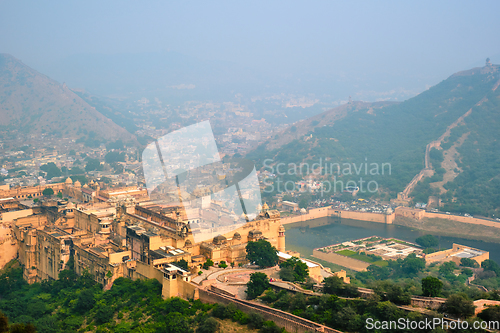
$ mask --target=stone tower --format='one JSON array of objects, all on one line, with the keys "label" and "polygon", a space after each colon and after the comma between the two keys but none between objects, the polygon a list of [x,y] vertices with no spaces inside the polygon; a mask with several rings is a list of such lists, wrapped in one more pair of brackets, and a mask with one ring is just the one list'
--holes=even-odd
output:
[{"label": "stone tower", "polygon": [[285,252],[285,229],[282,224],[279,228],[278,239],[278,250],[282,252]]}]

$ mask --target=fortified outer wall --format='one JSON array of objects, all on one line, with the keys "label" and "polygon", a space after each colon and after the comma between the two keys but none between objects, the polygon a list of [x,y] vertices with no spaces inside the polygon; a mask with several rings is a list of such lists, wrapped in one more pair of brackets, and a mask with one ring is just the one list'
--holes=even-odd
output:
[{"label": "fortified outer wall", "polygon": [[368,266],[370,266],[370,263],[365,262],[352,258],[335,253],[326,253],[313,249],[313,257],[345,267],[355,271],[366,271]]},{"label": "fortified outer wall", "polygon": [[500,305],[500,301],[499,301],[481,299],[473,302],[476,307],[475,311],[475,315],[476,315],[485,309],[490,306],[498,306]]},{"label": "fortified outer wall", "polygon": [[482,225],[490,227],[500,228],[500,222],[497,222],[489,220],[470,217],[451,215],[443,214],[439,213],[425,212],[424,215],[427,218],[436,218],[450,220],[465,223],[471,224]]},{"label": "fortified outer wall", "polygon": [[56,183],[54,184],[47,184],[42,186],[24,187],[18,187],[10,189],[0,190],[0,198],[8,198],[12,197],[17,199],[21,199],[34,198],[43,196],[43,191],[47,188],[52,188],[55,194],[62,192],[66,189],[65,183]]},{"label": "fortified outer wall", "polygon": [[389,214],[353,211],[339,210],[328,206],[314,209],[310,209],[308,213],[294,216],[284,217],[280,218],[283,225],[293,223],[297,226],[308,226],[312,228],[318,227],[330,224],[327,218],[337,216],[336,212],[340,212],[341,219],[342,218],[388,224],[392,224],[396,215],[395,213]]},{"label": "fortified outer wall", "polygon": [[[395,217],[395,213],[390,214],[376,213],[367,212],[353,211],[341,211],[341,218],[344,218],[356,220],[360,220],[379,223],[392,224]],[[330,216],[334,215],[332,210]]]},{"label": "fortified outer wall", "polygon": [[429,308],[435,310],[445,303],[446,299],[444,298],[434,297],[412,296],[411,299],[411,305],[414,306],[422,308]]},{"label": "fortified outer wall", "polygon": [[394,213],[390,214],[364,212],[356,211],[348,211],[335,209],[330,206],[313,209],[310,209],[308,213],[294,216],[280,218],[283,225],[288,224],[293,224],[297,227],[306,227],[315,228],[331,224],[327,217],[337,217],[336,211],[340,211],[341,218],[380,223],[392,224],[395,218],[401,216],[420,220],[423,218],[436,218],[443,219],[465,223],[500,228],[500,223],[490,220],[468,217],[428,212],[422,209],[400,207],[396,208]]},{"label": "fortified outer wall", "polygon": [[[307,214],[303,214],[294,216],[284,217],[281,218],[281,222],[283,225],[293,223],[304,222],[315,219],[319,219],[324,218],[329,216],[329,210],[331,209],[331,205],[326,207],[317,208],[313,209],[310,209]],[[328,221],[325,221],[325,224],[319,225],[317,226],[320,226],[328,224]]]},{"label": "fortified outer wall", "polygon": [[341,332],[305,319],[280,310],[242,300],[237,299],[218,294],[207,290],[199,289],[199,298],[202,302],[209,303],[217,303],[226,305],[232,303],[240,310],[248,313],[252,312],[259,313],[267,320],[270,320],[274,322],[279,326],[285,328],[287,331],[300,333],[313,332],[340,333]]},{"label": "fortified outer wall", "polygon": [[425,210],[412,208],[404,207],[397,207],[395,210],[395,216],[398,217],[405,217],[420,220],[425,216]]}]

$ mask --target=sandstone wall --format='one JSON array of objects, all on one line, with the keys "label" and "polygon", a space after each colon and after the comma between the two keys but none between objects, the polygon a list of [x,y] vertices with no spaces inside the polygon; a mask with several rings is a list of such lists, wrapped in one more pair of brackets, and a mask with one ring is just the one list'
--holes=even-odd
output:
[{"label": "sandstone wall", "polygon": [[267,320],[270,320],[274,322],[279,326],[285,328],[287,331],[292,332],[302,333],[320,331],[320,332],[337,333],[341,332],[308,320],[280,310],[271,308],[266,306],[226,296],[209,291],[200,289],[199,292],[199,298],[202,302],[209,303],[215,303],[227,305],[231,303],[235,304],[238,309],[246,313],[254,312],[259,313]]},{"label": "sandstone wall", "polygon": [[294,224],[294,226],[307,226],[311,228],[320,227],[332,223],[327,218],[337,216],[337,211],[339,211],[341,218],[388,224],[392,224],[396,214],[389,214],[354,211],[338,210],[329,206],[315,209],[310,209],[308,213],[304,214],[280,218],[283,225],[288,224]]},{"label": "sandstone wall", "polygon": [[16,219],[21,217],[25,217],[33,214],[33,210],[31,209],[23,209],[25,210],[21,210],[6,212],[0,214],[0,220],[2,223],[11,222]]},{"label": "sandstone wall", "polygon": [[424,216],[428,218],[436,218],[450,220],[465,223],[480,225],[488,226],[491,227],[500,228],[500,222],[493,221],[489,220],[470,217],[451,215],[439,213],[425,212]]}]

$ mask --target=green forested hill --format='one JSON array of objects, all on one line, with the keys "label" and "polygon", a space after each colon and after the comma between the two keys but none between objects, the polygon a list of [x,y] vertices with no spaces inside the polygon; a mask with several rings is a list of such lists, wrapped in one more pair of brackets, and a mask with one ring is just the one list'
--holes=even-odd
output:
[{"label": "green forested hill", "polygon": [[[446,185],[453,191],[444,194],[443,198],[459,197],[458,205],[463,204],[472,197],[476,198],[475,204],[482,200],[494,200],[496,191],[492,185],[496,180],[495,171],[498,165],[485,164],[496,162],[494,151],[499,152],[498,145],[499,133],[496,129],[500,120],[500,112],[498,108],[498,90],[492,91],[500,77],[499,66],[491,65],[455,74],[433,87],[415,97],[401,103],[376,109],[369,108],[348,112],[345,117],[328,126],[311,126],[304,136],[278,148],[270,150],[265,147],[273,147],[273,142],[268,142],[246,156],[254,159],[259,167],[263,167],[265,159],[273,159],[272,163],[268,161],[265,166],[282,162],[287,163],[299,163],[303,161],[311,164],[330,159],[327,163],[340,163],[341,175],[327,175],[325,179],[335,176],[345,182],[350,179],[358,181],[361,176],[365,180],[375,180],[381,190],[377,195],[395,197],[424,166],[424,156],[426,145],[437,139],[445,132],[447,127],[473,107],[474,112],[466,119],[467,126],[474,131],[460,149],[465,170],[453,183]],[[391,174],[377,175],[366,174],[364,165],[359,175],[352,170],[351,175],[343,175],[343,163],[353,163],[358,166],[362,163],[367,163],[370,172],[370,163],[391,163]],[[485,97],[489,99],[480,106],[474,106]],[[424,195],[428,195],[437,192],[428,190]],[[374,193],[358,193],[363,197]],[[285,180],[294,178],[289,175],[285,175]],[[480,196],[474,196],[478,192],[484,192]],[[475,184],[473,188],[469,186],[471,182]],[[476,150],[480,146],[485,149]]]},{"label": "green forested hill", "polygon": [[486,99],[481,105],[473,107],[471,114],[464,120],[464,124],[455,129],[456,133],[455,138],[462,133],[468,134],[467,138],[457,150],[459,155],[456,159],[458,167],[463,169],[454,180],[444,185],[447,191],[442,197],[445,203],[444,209],[472,214],[480,214],[495,217],[500,217],[500,88],[490,92],[486,95]]},{"label": "green forested hill", "polygon": [[22,135],[43,134],[50,134],[67,137],[80,137],[82,132],[93,131],[97,137],[109,140],[121,139],[128,142],[132,136],[126,131],[94,108],[68,88],[65,84],[61,84],[38,72],[24,64],[19,60],[8,54],[0,54],[0,130],[8,130],[12,136],[16,131]]},{"label": "green forested hill", "polygon": [[164,300],[161,295],[162,285],[155,279],[134,281],[124,278],[117,279],[110,290],[104,291],[101,285],[94,282],[92,276],[87,273],[77,277],[73,271],[67,270],[60,271],[59,280],[47,281],[29,285],[23,279],[22,269],[18,267],[16,261],[11,261],[0,275],[0,332],[32,333],[87,332],[103,332],[126,333],[130,332],[153,333],[206,333],[225,332],[229,323],[214,318],[214,316],[221,319],[229,318],[236,322],[230,325],[235,327],[236,331],[274,333],[285,332],[271,322],[265,321],[261,315],[250,316],[232,306],[224,313],[216,312],[217,306],[202,303],[198,300],[194,301],[187,301],[176,297]]}]

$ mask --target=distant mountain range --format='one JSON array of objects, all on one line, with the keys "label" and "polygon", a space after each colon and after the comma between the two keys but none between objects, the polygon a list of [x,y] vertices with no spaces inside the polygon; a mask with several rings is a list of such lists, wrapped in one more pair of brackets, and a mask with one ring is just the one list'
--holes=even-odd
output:
[{"label": "distant mountain range", "polygon": [[63,137],[73,137],[77,138],[90,136],[107,140],[115,140],[120,139],[124,141],[136,140],[134,136],[102,114],[72,91],[64,84],[59,83],[25,65],[19,60],[8,54],[0,54],[0,129],[6,129],[13,134],[17,132],[22,135],[38,134],[57,135]]},{"label": "distant mountain range", "polygon": [[[340,174],[323,169],[320,178],[324,180],[342,180],[345,185],[349,179],[358,182],[361,176],[365,182],[372,180],[377,182],[380,190],[375,193],[358,193],[362,197],[394,198],[398,192],[402,192],[408,184],[425,166],[424,161],[426,146],[433,142],[428,176],[421,180],[410,194],[414,202],[427,202],[430,195],[440,197],[446,210],[493,216],[500,216],[500,91],[500,66],[489,63],[485,66],[457,73],[413,98],[400,103],[375,103],[351,102],[306,120],[296,123],[269,140],[246,156],[256,161],[257,165],[275,171],[278,163],[308,163],[311,167],[322,159],[323,164],[339,163],[341,167]],[[379,175],[366,174],[364,164],[374,164],[391,163],[391,174]],[[363,165],[361,172],[344,172],[343,163]],[[283,180],[297,180],[302,177],[297,177],[292,173],[282,175]]]}]

